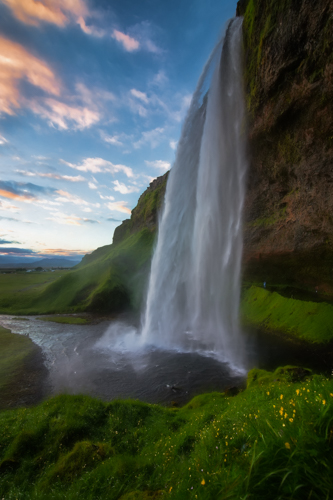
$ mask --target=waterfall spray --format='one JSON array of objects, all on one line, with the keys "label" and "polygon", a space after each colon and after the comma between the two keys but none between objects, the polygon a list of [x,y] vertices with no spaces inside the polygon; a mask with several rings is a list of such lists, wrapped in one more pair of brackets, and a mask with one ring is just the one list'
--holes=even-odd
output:
[{"label": "waterfall spray", "polygon": [[[238,322],[240,287],[240,274],[242,247],[242,212],[247,164],[245,149],[245,113],[242,72],[242,18],[236,18],[230,21],[223,40],[218,43],[208,61],[199,80],[182,132],[173,166],[168,181],[163,212],[160,222],[157,244],[153,257],[145,312],[142,325],[143,342],[161,347],[213,352],[233,366],[243,366],[243,351]],[[210,79],[209,93],[205,92]]]}]

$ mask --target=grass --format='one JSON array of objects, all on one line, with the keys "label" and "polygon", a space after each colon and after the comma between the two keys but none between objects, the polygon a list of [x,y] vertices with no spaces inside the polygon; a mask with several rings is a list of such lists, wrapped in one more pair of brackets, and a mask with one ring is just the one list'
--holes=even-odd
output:
[{"label": "grass", "polygon": [[145,228],[129,236],[120,243],[100,248],[82,260],[80,264],[73,269],[51,273],[6,274],[0,275],[0,314],[31,315],[39,314],[76,313],[86,311],[114,313],[122,311],[126,309],[139,310],[144,293],[155,236],[155,232]]},{"label": "grass", "polygon": [[7,329],[0,325],[0,350],[1,354],[0,359],[0,395],[10,383],[14,380],[18,373],[22,368],[27,357],[32,353],[34,344],[32,342],[29,338],[21,335],[14,335]]},{"label": "grass", "polygon": [[183,499],[271,499],[320,500],[333,497],[333,477],[331,471],[333,456],[333,381],[298,368],[284,367],[273,373],[253,369],[249,374],[247,389],[233,397],[218,393],[205,394],[197,397],[182,408],[167,408],[129,400],[106,403],[84,396],[59,396],[33,408],[25,408],[0,412],[0,495],[6,499],[105,499],[138,500],[158,498]]},{"label": "grass", "polygon": [[77,317],[69,316],[50,316],[46,317],[42,317],[36,319],[44,321],[54,322],[64,324],[87,324],[88,322],[86,318]]},{"label": "grass", "polygon": [[272,293],[262,288],[252,286],[244,292],[241,304],[241,312],[244,323],[263,326],[266,329],[280,331],[311,343],[325,343],[333,340],[333,306],[324,302],[312,302],[283,297],[275,292]]}]

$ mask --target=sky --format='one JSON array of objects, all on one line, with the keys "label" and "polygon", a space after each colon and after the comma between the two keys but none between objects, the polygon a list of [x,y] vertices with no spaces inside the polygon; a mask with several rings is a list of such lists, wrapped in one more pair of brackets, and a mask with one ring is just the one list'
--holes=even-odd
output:
[{"label": "sky", "polygon": [[153,179],[161,175],[172,166],[183,121],[205,61],[224,30],[227,20],[235,15],[237,0],[0,0],[0,256],[36,259],[55,256],[78,257],[111,243],[115,227],[129,217],[139,197]]}]

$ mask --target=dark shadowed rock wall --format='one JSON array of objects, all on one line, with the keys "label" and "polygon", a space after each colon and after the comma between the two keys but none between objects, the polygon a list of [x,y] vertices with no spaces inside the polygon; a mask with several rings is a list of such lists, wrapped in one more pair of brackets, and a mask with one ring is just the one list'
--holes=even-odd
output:
[{"label": "dark shadowed rock wall", "polygon": [[333,293],[333,76],[333,0],[243,0],[238,3],[237,14],[244,16],[245,89],[249,116],[249,145],[251,161],[245,207],[244,258],[245,277],[275,282],[287,282],[311,288],[315,287],[324,292]]}]

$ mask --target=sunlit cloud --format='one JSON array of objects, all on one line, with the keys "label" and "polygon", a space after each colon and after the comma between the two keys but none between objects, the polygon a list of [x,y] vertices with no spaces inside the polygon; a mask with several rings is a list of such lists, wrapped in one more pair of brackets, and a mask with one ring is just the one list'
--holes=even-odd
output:
[{"label": "sunlit cloud", "polygon": [[79,18],[86,16],[88,12],[85,2],[82,0],[0,0],[11,9],[15,17],[24,23],[34,25],[38,25],[42,22],[47,22],[62,27],[69,22],[72,17]]},{"label": "sunlit cloud", "polygon": [[77,165],[61,160],[62,163],[72,168],[85,172],[97,173],[104,172],[108,172],[112,174],[123,172],[128,178],[134,177],[134,174],[131,168],[124,165],[118,164],[114,164],[108,161],[101,158],[85,158],[81,164]]},{"label": "sunlit cloud", "polygon": [[81,28],[83,32],[89,35],[95,36],[100,38],[101,37],[105,36],[106,32],[105,30],[92,25],[87,25],[84,18],[80,16],[77,21]]},{"label": "sunlit cloud", "polygon": [[138,187],[134,186],[127,186],[123,183],[122,183],[117,180],[115,181],[113,181],[114,187],[115,185],[114,190],[121,193],[122,194],[129,194],[135,192],[139,192],[140,190]]},{"label": "sunlit cloud", "polygon": [[165,172],[170,169],[171,165],[169,162],[161,160],[156,160],[154,161],[145,161],[146,164],[151,167],[157,168],[164,172]]},{"label": "sunlit cloud", "polygon": [[36,253],[40,256],[45,256],[54,255],[68,257],[72,257],[85,255],[88,252],[85,250],[77,250],[57,249],[44,249],[41,251]]},{"label": "sunlit cloud", "polygon": [[139,49],[140,45],[138,41],[135,39],[115,29],[114,29],[112,34],[111,37],[113,38],[123,45],[124,49],[130,52],[134,51]]},{"label": "sunlit cloud", "polygon": [[88,187],[93,190],[96,190],[97,188],[97,186],[92,182],[88,182]]},{"label": "sunlit cloud", "polygon": [[134,143],[134,147],[137,149],[141,147],[146,144],[150,144],[151,148],[156,148],[161,142],[164,138],[164,128],[159,127],[152,130],[148,131],[142,133],[141,139]]},{"label": "sunlit cloud", "polygon": [[67,130],[70,128],[81,130],[90,127],[102,119],[99,111],[80,106],[72,106],[56,100],[52,98],[46,98],[41,102],[35,101],[30,104],[30,108],[34,113],[39,115],[48,120],[50,126],[56,126],[60,129]]},{"label": "sunlit cloud", "polygon": [[48,195],[53,194],[56,190],[52,188],[39,186],[35,184],[29,183],[24,183],[12,181],[0,181],[0,196],[13,200],[26,202],[30,202],[37,199],[37,195],[45,194]]},{"label": "sunlit cloud", "polygon": [[0,113],[4,113],[12,115],[16,113],[14,110],[21,107],[24,100],[20,93],[18,86],[20,80],[25,80],[37,87],[50,94],[56,95],[60,95],[60,83],[51,69],[47,64],[30,53],[20,45],[0,36]]},{"label": "sunlit cloud", "polygon": [[151,53],[161,55],[164,51],[159,47],[157,45],[153,40],[154,36],[159,29],[151,23],[147,21],[144,21],[131,27],[130,32],[131,36],[133,36],[138,42],[140,46],[140,49],[147,51]]},{"label": "sunlit cloud", "polygon": [[123,201],[120,201],[116,202],[112,202],[106,203],[106,207],[110,209],[111,211],[115,211],[127,214],[131,214],[131,209],[126,206],[127,204],[127,202]]},{"label": "sunlit cloud", "polygon": [[110,136],[106,134],[101,134],[103,140],[107,143],[117,146],[124,146],[124,145],[120,140],[119,141],[120,137],[119,135]]},{"label": "sunlit cloud", "polygon": [[171,149],[176,150],[178,142],[179,141],[174,140],[170,140],[169,144]]}]

